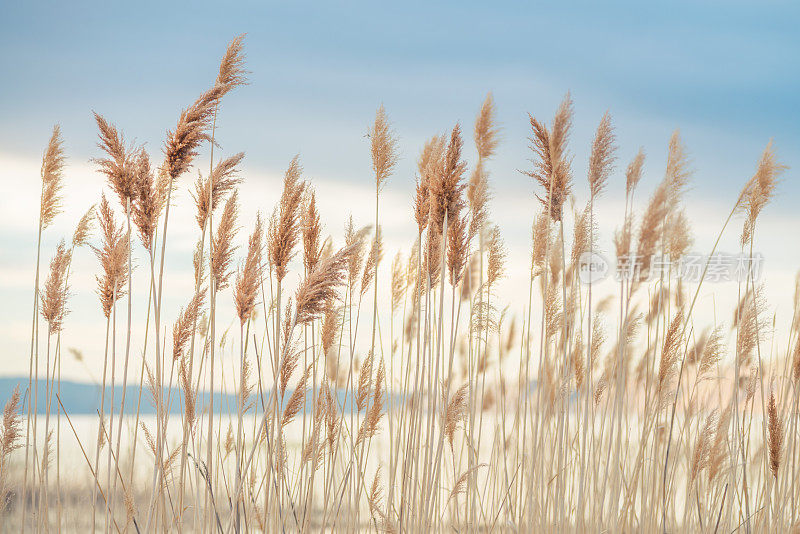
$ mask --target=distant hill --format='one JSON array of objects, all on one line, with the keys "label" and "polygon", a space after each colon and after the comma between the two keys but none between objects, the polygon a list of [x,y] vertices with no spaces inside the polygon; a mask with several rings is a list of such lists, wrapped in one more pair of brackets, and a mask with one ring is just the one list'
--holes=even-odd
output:
[{"label": "distant hill", "polygon": [[[60,398],[68,414],[96,414],[100,407],[101,395],[101,387],[93,384],[62,380]],[[25,394],[28,384],[28,377],[0,377],[0,410],[12,394],[14,387],[18,385],[25,402]],[[139,394],[138,385],[129,384],[127,388],[125,406],[125,413],[135,414],[139,400]],[[235,396],[218,392],[215,398],[215,412],[220,408],[224,411],[236,411],[236,400]],[[173,386],[171,397],[168,388],[163,389],[163,399],[171,398],[170,413],[180,413],[183,399],[180,389]],[[38,401],[35,405],[38,413],[46,413],[46,395],[45,380],[39,379]],[[142,394],[140,409],[140,414],[155,414],[155,408],[152,404],[148,390],[144,388]],[[115,405],[118,410],[121,403],[123,386],[116,386],[114,390]],[[55,413],[58,403],[56,396],[57,391],[53,390],[51,406],[51,413]],[[107,387],[106,394],[106,412],[109,412],[110,404],[111,387]],[[211,399],[206,391],[204,396],[199,396],[205,404]]]},{"label": "distant hill", "polygon": [[[93,384],[62,380],[60,398],[68,414],[95,414],[100,410],[101,387]],[[25,394],[28,384],[28,377],[16,376],[18,377],[0,377],[0,411],[11,396],[14,388],[18,384],[24,402],[28,402]],[[236,412],[237,400],[235,395],[216,392],[214,399],[215,412]],[[171,394],[169,388],[163,389],[163,399],[170,399],[170,413],[180,413],[183,403],[183,396],[179,388],[173,386]],[[138,385],[128,384],[126,393],[125,414],[135,414],[139,400],[139,392]],[[146,387],[142,390],[140,414],[156,414],[155,408],[152,403],[149,392]],[[45,381],[39,378],[38,401],[35,405],[38,413],[46,413],[46,395]],[[198,411],[202,411],[211,399],[207,390],[198,393]],[[114,398],[116,409],[120,407],[123,387],[118,385],[114,390]],[[345,406],[345,410],[349,410],[350,404],[341,390],[338,395],[340,406]],[[55,413],[58,403],[54,389],[51,404],[51,413]],[[106,413],[109,413],[111,388],[106,388]],[[294,390],[287,388],[283,400],[288,400]],[[260,402],[255,402],[256,411],[261,411]],[[307,402],[312,403],[311,391],[308,393]],[[256,400],[257,390],[251,398],[251,402]],[[264,390],[265,399],[269,394],[269,390]]]}]

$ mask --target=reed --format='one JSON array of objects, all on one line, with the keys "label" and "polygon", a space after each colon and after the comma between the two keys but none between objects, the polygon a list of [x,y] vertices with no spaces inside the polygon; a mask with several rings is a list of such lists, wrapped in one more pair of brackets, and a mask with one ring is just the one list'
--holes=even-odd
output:
[{"label": "reed", "polygon": [[[374,219],[349,221],[342,236],[326,236],[322,207],[331,199],[319,197],[296,155],[283,174],[279,199],[270,216],[244,222],[239,211],[247,193],[244,153],[218,154],[217,120],[223,98],[247,82],[243,35],[230,42],[212,85],[181,113],[164,141],[164,161],[156,164],[144,147],[131,145],[116,126],[96,113],[99,156],[93,160],[104,188],[98,202],[54,250],[42,250],[42,237],[62,208],[64,153],[60,130],[55,127],[43,157],[28,383],[7,399],[0,424],[0,520],[35,531],[68,530],[72,492],[82,493],[77,506],[92,507],[81,523],[84,529],[146,532],[355,531],[789,531],[798,525],[798,398],[800,394],[800,303],[786,321],[772,313],[750,264],[739,281],[737,306],[708,318],[695,307],[708,283],[711,258],[726,237],[737,238],[742,256],[751,259],[785,167],[769,142],[741,188],[696,280],[685,279],[670,259],[686,258],[695,243],[684,202],[693,174],[687,148],[677,130],[670,137],[663,176],[640,202],[647,170],[643,148],[620,170],[617,131],[608,112],[602,116],[585,151],[571,143],[575,108],[569,92],[548,121],[529,114],[531,167],[519,173],[533,180],[530,256],[521,270],[510,260],[502,228],[494,222],[491,164],[503,151],[493,95],[481,102],[469,139],[459,124],[425,142],[418,155],[408,217],[416,224],[405,252],[388,250],[385,189],[407,178],[397,171],[402,143],[380,105],[366,134],[375,202]],[[69,331],[70,268],[88,244],[99,264],[96,292],[106,329],[96,434],[84,443],[61,403],[62,333]],[[193,202],[193,277],[186,295],[166,283],[170,205],[188,198]],[[629,267],[615,284],[586,283],[583,270],[605,234],[613,240],[613,253]],[[62,474],[62,414],[86,461],[73,468],[86,476],[77,482]],[[149,272],[146,319],[141,346],[131,318],[146,296],[134,293],[134,267],[141,261]],[[621,195],[616,229],[600,225],[605,196]],[[156,408],[153,421],[139,417],[142,396]],[[180,179],[207,160],[210,166],[189,185]],[[165,297],[183,303],[175,318],[165,316]],[[127,414],[128,387],[138,395],[136,417]],[[514,286],[519,300],[503,302],[500,284]],[[738,217],[742,233],[729,237],[728,226]],[[40,257],[52,258],[40,282]],[[40,375],[44,382],[45,406],[39,406]],[[586,163],[586,183],[574,176]],[[785,348],[775,342],[785,327]]]}]

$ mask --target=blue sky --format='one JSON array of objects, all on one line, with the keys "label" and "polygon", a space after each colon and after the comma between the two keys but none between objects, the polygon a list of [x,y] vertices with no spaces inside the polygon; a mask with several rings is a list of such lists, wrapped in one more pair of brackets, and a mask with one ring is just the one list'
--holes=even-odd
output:
[{"label": "blue sky", "polygon": [[353,158],[363,143],[360,137],[375,107],[383,101],[399,132],[410,168],[421,140],[459,120],[469,123],[485,92],[493,90],[505,129],[509,158],[497,164],[509,172],[525,164],[526,113],[548,116],[566,90],[571,90],[576,102],[576,145],[588,139],[601,113],[608,108],[615,117],[624,156],[644,144],[654,155],[674,127],[681,126],[703,177],[698,186],[721,184],[728,172],[750,170],[754,157],[771,136],[784,157],[797,155],[800,142],[800,39],[795,31],[800,9],[788,3],[685,2],[659,6],[649,1],[623,4],[605,2],[528,4],[433,3],[240,3],[234,7],[198,2],[184,4],[17,2],[6,4],[0,27],[0,71],[6,74],[0,101],[0,150],[37,155],[53,121],[61,122],[72,156],[83,159],[94,155],[93,108],[117,122],[131,136],[157,147],[176,114],[210,81],[222,49],[232,36],[246,31],[251,85],[229,100],[222,125],[225,144],[247,152],[249,162],[281,169],[292,153],[301,152],[331,173],[357,181],[369,163]]},{"label": "blue sky", "polygon": [[[601,115],[611,111],[620,144],[618,169],[622,170],[641,145],[648,154],[640,201],[662,177],[668,137],[679,126],[696,171],[687,201],[699,247],[709,245],[763,149],[773,139],[781,161],[800,167],[800,6],[791,2],[371,3],[193,2],[184,5],[151,2],[6,2],[0,7],[0,195],[20,200],[0,214],[0,293],[6,305],[0,313],[0,338],[6,340],[6,351],[26,354],[39,161],[54,122],[61,124],[67,152],[67,213],[45,238],[45,262],[57,241],[90,203],[97,201],[103,182],[89,160],[98,155],[93,109],[121,127],[128,138],[159,154],[166,129],[174,127],[179,111],[211,84],[226,43],[245,32],[250,84],[227,97],[219,120],[218,139],[225,154],[244,151],[245,199],[268,211],[277,195],[278,177],[293,156],[300,152],[308,177],[327,192],[328,231],[339,238],[344,217],[352,211],[359,218],[359,198],[368,198],[372,181],[367,139],[364,139],[375,110],[383,102],[401,142],[397,172],[385,189],[387,237],[391,245],[409,246],[410,196],[417,153],[429,136],[449,129],[458,120],[471,133],[473,119],[487,92],[492,91],[497,105],[503,140],[491,166],[495,218],[506,236],[512,258],[524,266],[529,226],[536,208],[533,184],[517,170],[528,168],[528,113],[548,121],[563,95],[570,90],[575,101],[576,118],[572,145],[577,196],[584,197],[589,143]],[[800,232],[800,219],[795,215],[800,186],[794,169],[787,171],[759,241],[771,264],[781,268],[772,278],[772,292],[787,294],[800,252],[785,244]],[[95,265],[89,253],[81,261],[86,279],[76,279],[69,326],[77,337],[103,337],[92,287]],[[195,234],[174,229],[175,254],[167,265],[185,274]],[[619,226],[619,195],[623,181],[619,170],[612,176],[601,225]],[[243,205],[245,218],[254,216],[256,207]],[[178,309],[180,297],[166,304]],[[468,142],[467,159],[475,158]]]}]

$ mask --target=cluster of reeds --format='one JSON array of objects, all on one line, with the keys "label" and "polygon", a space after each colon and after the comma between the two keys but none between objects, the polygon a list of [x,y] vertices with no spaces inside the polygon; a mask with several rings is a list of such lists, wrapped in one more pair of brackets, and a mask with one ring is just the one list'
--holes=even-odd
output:
[{"label": "cluster of reeds", "polygon": [[[587,255],[597,250],[596,205],[609,180],[616,180],[617,143],[610,115],[603,115],[590,148],[585,189],[574,174],[570,140],[574,109],[568,94],[549,123],[530,116],[532,167],[525,172],[536,184],[527,302],[510,303],[523,312],[519,321],[497,302],[497,284],[506,273],[506,250],[498,227],[491,222],[489,168],[500,141],[491,94],[483,102],[473,128],[474,159],[460,123],[425,143],[418,158],[415,194],[408,209],[419,230],[406,258],[400,253],[385,267],[380,214],[381,190],[394,173],[400,145],[382,106],[368,134],[375,188],[375,217],[360,227],[350,218],[341,247],[324,235],[315,192],[296,156],[285,171],[280,199],[270,216],[241,221],[238,192],[243,154],[214,158],[216,117],[228,92],[246,83],[242,36],[230,43],[213,85],[183,112],[164,142],[164,161],[155,168],[143,147],[128,145],[117,127],[96,114],[101,156],[94,161],[120,205],[102,197],[80,222],[69,245],[62,241],[54,253],[45,283],[40,286],[37,250],[29,384],[7,402],[0,431],[0,512],[13,494],[20,503],[22,529],[40,531],[63,526],[59,446],[63,439],[77,439],[91,484],[92,531],[391,531],[677,531],[785,531],[800,521],[797,444],[800,385],[800,310],[796,306],[786,349],[774,348],[761,287],[750,269],[739,285],[739,302],[729,325],[711,324],[694,312],[709,264],[693,284],[680,280],[673,266],[657,269],[654,257],[681,258],[692,245],[691,228],[682,203],[692,172],[678,131],[670,139],[664,176],[637,216],[634,199],[646,162],[642,149],[625,168],[625,211],[613,236],[617,258],[635,258],[614,292],[601,298],[579,276]],[[107,327],[96,440],[81,440],[61,402],[61,332],[66,320],[71,256],[89,242],[100,264],[96,290]],[[162,299],[171,197],[205,148],[211,163],[193,185],[198,238],[193,257],[194,285],[172,327],[170,352]],[[722,225],[711,256],[736,214],[744,214],[741,249],[752,257],[758,221],[783,170],[770,143]],[[43,157],[39,241],[59,211],[64,158],[57,126]],[[228,335],[218,331],[217,303],[231,298],[239,325],[235,372],[220,363]],[[131,347],[132,299],[147,300],[143,346]],[[22,480],[10,480],[7,465],[18,447],[25,466]],[[114,399],[115,385],[138,381],[137,398]],[[156,415],[150,426],[139,419],[141,402],[152,402]],[[149,278],[147,295],[133,295],[133,275]],[[41,375],[47,393],[44,420],[37,405]],[[253,227],[243,249],[235,246],[241,225]],[[235,392],[236,406],[219,406],[222,389]],[[133,272],[133,256],[143,253],[149,268]],[[136,403],[135,415],[125,415],[125,403]],[[63,416],[73,433],[61,437]],[[146,481],[137,475],[136,465],[147,467]],[[297,285],[288,274],[295,268],[301,277]]]}]

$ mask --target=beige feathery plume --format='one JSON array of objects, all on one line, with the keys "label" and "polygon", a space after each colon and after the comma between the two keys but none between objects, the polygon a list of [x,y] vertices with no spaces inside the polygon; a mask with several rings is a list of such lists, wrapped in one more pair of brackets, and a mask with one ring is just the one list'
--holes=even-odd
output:
[{"label": "beige feathery plume", "polygon": [[682,256],[688,252],[693,243],[693,239],[691,233],[691,226],[684,208],[676,211],[672,211],[667,219],[665,231],[666,243],[665,249],[670,258],[677,262]]},{"label": "beige feathery plume", "polygon": [[396,164],[398,158],[397,147],[397,140],[389,124],[384,107],[381,105],[377,110],[374,122],[369,135],[371,143],[372,164],[375,175],[377,189],[380,190],[386,180],[391,174]]},{"label": "beige feathery plume", "polygon": [[705,341],[700,359],[698,370],[698,379],[705,377],[721,359],[725,352],[725,347],[723,335],[723,329],[720,325],[712,331],[710,335]]},{"label": "beige feathery plume", "polygon": [[467,301],[471,299],[478,287],[480,280],[480,251],[473,251],[469,259],[465,268],[465,272],[462,280],[460,297],[462,301]]},{"label": "beige feathery plume", "polygon": [[186,358],[181,358],[179,366],[179,374],[180,386],[184,395],[184,414],[187,426],[192,434],[194,431],[194,425],[196,421],[196,393],[193,388],[191,379],[188,373],[188,368]]},{"label": "beige feathery plume", "polygon": [[655,191],[643,215],[641,223],[636,253],[640,260],[640,278],[644,280],[648,276],[652,261],[663,233],[664,225],[668,224],[668,217],[674,210],[678,204],[687,186],[691,173],[684,146],[681,141],[679,133],[676,129],[670,140],[666,169],[664,178]]},{"label": "beige feathery plume", "polygon": [[559,332],[562,326],[561,299],[557,281],[547,285],[544,304],[545,324],[545,337],[548,341]]},{"label": "beige feathery plume", "polygon": [[351,256],[354,252],[353,246],[347,246],[335,254],[318,262],[313,271],[307,276],[298,289],[296,295],[296,303],[295,324],[300,325],[307,324],[316,318],[321,316],[336,299],[338,288],[345,282],[345,273]]},{"label": "beige feathery plume", "polygon": [[792,356],[792,374],[793,378],[796,382],[800,382],[800,338],[798,338],[795,343],[794,350]]},{"label": "beige feathery plume", "polygon": [[9,454],[20,447],[18,440],[21,435],[21,414],[19,413],[20,405],[20,397],[19,386],[15,386],[11,396],[4,406],[0,439],[0,459],[5,460]]},{"label": "beige feathery plume", "polygon": [[252,409],[254,405],[250,398],[255,386],[255,383],[251,382],[252,367],[248,359],[246,354],[244,354],[241,366],[242,368],[239,387],[239,396],[241,403],[243,413],[245,413]]},{"label": "beige feathery plume", "polygon": [[452,449],[458,424],[466,420],[468,413],[468,388],[469,384],[465,383],[458,388],[449,399],[443,399],[443,412],[441,416],[445,435]]},{"label": "beige feathery plume", "polygon": [[234,451],[235,447],[235,441],[233,429],[231,421],[229,423],[228,428],[226,434],[225,440],[223,448],[224,452],[224,457],[226,458]]},{"label": "beige feathery plume", "polygon": [[722,470],[729,455],[728,434],[728,430],[731,414],[731,403],[727,408],[723,411],[718,419],[717,426],[714,432],[714,438],[709,450],[708,469],[709,480],[713,481]]},{"label": "beige feathery plume", "polygon": [[[657,250],[662,234],[664,222],[669,212],[669,189],[666,183],[662,182],[653,194],[642,216],[636,250],[638,261],[637,265],[639,278],[644,280],[648,277],[653,257]],[[623,236],[623,240],[627,238]]]},{"label": "beige feathery plume", "polygon": [[479,158],[483,160],[491,158],[495,153],[499,138],[499,129],[496,125],[496,110],[492,94],[488,93],[482,105],[475,122],[474,131],[474,139]]},{"label": "beige feathery plume", "polygon": [[362,296],[365,295],[374,280],[378,265],[382,258],[383,252],[382,237],[379,225],[376,229],[375,235],[371,243],[370,251],[367,257],[362,276],[360,291]]},{"label": "beige feathery plume", "polygon": [[550,240],[550,232],[549,223],[546,214],[543,212],[535,217],[532,227],[532,254],[531,258],[532,266],[532,276],[536,276],[545,270],[546,256]]},{"label": "beige feathery plume", "polygon": [[471,215],[470,219],[469,232],[470,239],[480,232],[488,218],[487,204],[491,196],[488,185],[487,173],[484,167],[485,161],[494,155],[498,143],[499,131],[495,123],[495,117],[496,113],[493,99],[491,93],[487,95],[482,105],[474,126],[474,139],[478,155],[478,162],[472,173],[467,190],[467,198],[470,208]]},{"label": "beige feathery plume", "polygon": [[490,285],[494,284],[505,273],[506,252],[498,226],[493,226],[489,234],[488,245],[489,255],[488,253],[487,276],[487,283]]},{"label": "beige feathery plume", "polygon": [[173,361],[179,361],[183,354],[185,347],[191,336],[205,299],[205,290],[201,290],[193,296],[186,308],[182,308],[176,321],[173,327]]},{"label": "beige feathery plume", "polygon": [[763,294],[763,286],[759,286],[754,291],[748,291],[742,299],[735,315],[733,324],[738,329],[736,339],[736,355],[741,365],[748,365],[752,356],[753,351],[756,347],[759,339],[763,337],[769,325],[768,318],[763,315],[766,309],[766,301]]},{"label": "beige feathery plume", "polygon": [[552,220],[561,221],[563,203],[567,200],[571,191],[571,177],[570,162],[567,152],[567,143],[569,139],[573,115],[573,104],[568,92],[555,115],[552,126],[550,130],[536,119],[529,115],[533,135],[529,139],[531,148],[536,158],[534,162],[534,170],[522,172],[535,179],[543,189],[544,196],[536,196],[548,211]]},{"label": "beige feathery plume", "polygon": [[665,171],[664,183],[668,185],[670,208],[676,205],[687,188],[692,172],[689,166],[689,162],[685,146],[681,140],[679,130],[675,130],[670,138],[666,170]]},{"label": "beige feathery plume", "polygon": [[446,142],[444,136],[435,136],[426,142],[420,155],[417,163],[418,173],[416,180],[416,184],[414,204],[414,216],[417,223],[419,232],[422,232],[428,225],[430,213],[430,184],[434,177],[436,170],[440,167]]},{"label": "beige feathery plume", "polygon": [[217,228],[217,232],[213,239],[213,243],[211,259],[211,274],[214,278],[217,289],[224,289],[228,284],[231,274],[230,267],[233,261],[233,255],[236,248],[233,243],[233,239],[237,232],[236,221],[238,213],[238,192],[235,190],[226,203]]},{"label": "beige feathery plume", "polygon": [[443,223],[446,212],[449,221],[457,219],[464,205],[463,191],[466,186],[463,182],[463,175],[466,169],[466,163],[461,160],[463,144],[460,125],[456,124],[451,133],[447,148],[432,179],[429,183],[431,208],[430,221],[432,228],[441,233],[443,229]]},{"label": "beige feathery plume", "polygon": [[97,158],[93,160],[99,167],[101,173],[105,175],[112,190],[117,194],[124,210],[130,201],[132,205],[137,197],[137,165],[134,159],[132,150],[126,148],[123,134],[119,132],[115,126],[110,124],[98,113],[93,113],[99,130],[99,140],[98,146],[108,157]]},{"label": "beige feathery plume", "polygon": [[202,142],[211,140],[208,131],[212,125],[222,98],[231,90],[246,83],[246,73],[243,68],[244,61],[243,48],[244,35],[240,35],[230,43],[220,64],[219,72],[214,86],[205,92],[187,109],[182,111],[175,130],[168,131],[165,146],[166,157],[165,169],[170,181],[174,181],[189,168],[194,157],[198,154],[197,150]]},{"label": "beige feathery plume", "polygon": [[246,34],[241,34],[233,39],[229,44],[223,57],[220,63],[219,72],[216,81],[217,84],[225,88],[225,93],[236,87],[247,83],[247,71],[244,70],[244,63],[245,57],[243,51],[243,41]]},{"label": "beige feathery plume", "polygon": [[100,262],[104,275],[96,277],[98,285],[98,291],[104,315],[109,318],[113,303],[125,295],[125,286],[129,274],[127,267],[128,248],[124,230],[121,226],[117,226],[112,209],[103,194],[101,200],[98,217],[102,240],[101,246],[92,248]]},{"label": "beige feathery plume", "polygon": [[492,196],[489,189],[486,171],[478,165],[473,171],[467,189],[467,199],[469,207],[470,216],[469,231],[469,239],[471,239],[479,233],[484,227],[489,217],[488,208],[488,202]]},{"label": "beige feathery plume", "polygon": [[12,453],[23,445],[19,441],[22,434],[22,414],[20,414],[20,401],[19,386],[15,386],[10,398],[6,403],[3,409],[3,417],[2,426],[0,426],[0,515],[8,504],[8,460]]},{"label": "beige feathery plume", "polygon": [[64,318],[68,312],[66,304],[69,289],[67,283],[67,268],[70,262],[71,252],[67,250],[63,239],[57,247],[56,253],[51,261],[49,274],[40,297],[42,317],[47,321],[51,333],[56,333],[61,330]]},{"label": "beige feathery plume", "polygon": [[81,218],[75,228],[72,239],[72,248],[78,248],[88,243],[88,240],[93,228],[93,224],[95,217],[95,207],[93,204],[85,213]]},{"label": "beige feathery plume", "polygon": [[[592,322],[592,332],[590,353],[592,368],[599,357],[603,345],[607,337],[607,333],[605,329],[605,325],[602,314],[598,312],[595,312]],[[628,335],[635,335],[635,329],[638,328],[638,321],[634,320],[629,324]],[[634,330],[631,334],[631,326]]]},{"label": "beige feathery plume", "polygon": [[[434,229],[430,228],[428,233],[424,251],[423,268],[423,273],[427,273],[430,280],[430,286],[432,287],[438,283],[441,272],[442,235]],[[421,282],[419,285],[420,292],[424,292],[426,284]]]},{"label": "beige feathery plume", "polygon": [[771,140],[764,150],[758,164],[756,172],[745,187],[740,205],[746,213],[746,217],[741,238],[741,243],[743,247],[751,241],[758,215],[774,196],[779,177],[788,167],[778,162]]},{"label": "beige feathery plume", "polygon": [[[364,439],[372,438],[378,432],[380,420],[383,414],[385,398],[385,363],[381,359],[376,376],[372,402],[366,415],[363,424],[359,430],[356,443],[360,443]],[[370,360],[370,369],[373,363]]]},{"label": "beige feathery plume", "polygon": [[216,209],[227,195],[233,191],[242,181],[239,175],[239,165],[244,157],[244,153],[238,153],[221,161],[215,165],[209,177],[204,180],[201,175],[197,178],[193,195],[196,207],[196,221],[201,229],[205,227],[211,208]]},{"label": "beige feathery plume", "polygon": [[463,276],[469,252],[470,241],[471,237],[468,232],[468,228],[466,217],[457,215],[448,220],[447,259],[449,278],[451,285],[457,286]]},{"label": "beige feathery plume", "polygon": [[193,256],[193,263],[194,281],[196,287],[201,287],[205,279],[205,273],[206,257],[204,253],[203,240],[199,238],[195,245]]},{"label": "beige feathery plume", "polygon": [[241,324],[245,323],[252,315],[255,308],[264,268],[262,257],[263,251],[263,224],[260,214],[258,214],[253,232],[249,239],[247,257],[242,267],[238,270],[235,284],[234,299],[236,310]]},{"label": "beige feathery plume", "polygon": [[357,408],[359,412],[363,411],[366,407],[367,403],[372,387],[372,373],[374,358],[374,354],[371,350],[360,368],[357,389],[355,398]]},{"label": "beige feathery plume", "polygon": [[633,216],[629,213],[623,222],[622,227],[616,230],[614,236],[614,244],[616,256],[620,259],[625,258],[630,258],[633,233]]},{"label": "beige feathery plume", "polygon": [[584,360],[585,349],[582,332],[578,331],[575,338],[570,354],[570,359],[575,378],[577,391],[582,391],[584,386],[586,370],[585,367],[585,358]]},{"label": "beige feathery plume", "polygon": [[60,193],[63,186],[63,172],[65,157],[63,151],[63,143],[59,126],[55,125],[46,149],[43,155],[41,170],[42,189],[40,205],[40,222],[42,229],[47,228],[61,211],[61,200]]},{"label": "beige feathery plume", "polygon": [[0,513],[2,513],[8,503],[8,464],[11,453],[22,446],[19,441],[22,434],[22,416],[20,412],[20,398],[19,386],[15,386],[11,396],[4,406],[2,417],[2,422],[0,428]]},{"label": "beige feathery plume", "polygon": [[345,229],[345,248],[352,248],[352,252],[348,257],[348,283],[352,293],[360,275],[364,256],[365,238],[371,227],[366,226],[356,231],[354,226],[352,214]]},{"label": "beige feathery plume", "polygon": [[198,154],[198,149],[201,143],[210,140],[209,132],[218,105],[226,90],[225,86],[218,84],[201,94],[191,106],[181,112],[175,129],[167,132],[167,138],[165,144],[165,160],[166,170],[172,182],[188,170],[193,160]]},{"label": "beige feathery plume", "polygon": [[[327,355],[333,345],[339,330],[339,315],[336,306],[336,298],[331,298],[324,302],[321,338],[323,353]],[[331,378],[335,378],[334,374]]]},{"label": "beige feathery plume", "polygon": [[281,399],[283,399],[290,380],[298,364],[299,360],[300,352],[294,349],[294,346],[290,343],[289,336],[291,332],[290,317],[292,306],[291,298],[286,307],[286,314],[284,324],[284,344],[285,348],[279,369],[279,390]]},{"label": "beige feathery plume", "polygon": [[710,329],[707,327],[695,338],[693,346],[687,351],[686,358],[686,365],[693,365],[698,364],[700,360],[706,345],[709,339],[709,333]]},{"label": "beige feathery plume", "polygon": [[614,130],[611,121],[610,115],[606,112],[603,116],[597,130],[593,141],[590,158],[588,178],[590,189],[591,197],[595,198],[601,193],[612,170],[616,151]]},{"label": "beige feathery plume", "polygon": [[302,168],[299,162],[299,157],[295,156],[291,162],[284,176],[283,192],[269,227],[268,246],[269,259],[274,269],[278,280],[282,280],[286,276],[288,264],[294,254],[294,248],[300,236],[300,208],[305,187],[305,183],[300,180]]},{"label": "beige feathery plume", "polygon": [[159,190],[159,186],[155,179],[151,166],[149,156],[145,150],[141,149],[138,153],[135,164],[135,189],[136,201],[133,205],[133,221],[137,228],[144,247],[148,251],[152,251],[152,247],[159,216],[164,206],[165,199]]},{"label": "beige feathery plume", "polygon": [[682,334],[682,326],[684,317],[683,310],[678,310],[669,325],[664,341],[661,357],[659,364],[656,393],[660,408],[665,406],[673,394],[672,387],[672,382],[677,372],[676,366],[680,356],[681,347],[683,343]]},{"label": "beige feathery plume", "polygon": [[326,406],[326,413],[325,422],[327,443],[331,452],[334,450],[339,422],[337,415],[337,408],[336,403],[331,392],[330,384],[325,384],[322,390],[324,394]]},{"label": "beige feathery plume", "polygon": [[42,454],[41,462],[40,473],[45,473],[49,468],[52,462],[52,444],[53,432],[51,429],[46,436]]},{"label": "beige feathery plume", "polygon": [[324,456],[324,446],[320,447],[320,436],[322,431],[327,409],[327,404],[325,396],[321,390],[317,395],[312,411],[313,415],[312,422],[312,435],[306,442],[306,444],[302,451],[301,458],[301,463],[305,464],[310,461],[312,462],[312,469],[317,470]]},{"label": "beige feathery plume", "polygon": [[485,463],[481,463],[465,470],[457,479],[450,492],[447,502],[448,503],[460,494],[465,492],[470,475],[479,468],[489,465]]},{"label": "beige feathery plume", "polygon": [[636,155],[629,164],[626,170],[626,196],[630,196],[636,188],[641,179],[645,157],[644,149],[640,148]]},{"label": "beige feathery plume", "polygon": [[285,406],[282,415],[280,423],[282,429],[295,418],[302,408],[305,403],[307,392],[307,384],[312,366],[310,364],[305,370]]},{"label": "beige feathery plume", "polygon": [[[574,274],[574,270],[578,268],[581,255],[591,249],[595,250],[597,246],[597,235],[596,224],[592,219],[589,203],[581,210],[576,210],[574,220],[573,243],[570,255],[570,264],[568,276],[570,277]],[[594,231],[591,230],[594,223]]]},{"label": "beige feathery plume", "polygon": [[305,201],[303,205],[302,214],[303,260],[306,273],[312,272],[320,259],[322,251],[320,238],[322,228],[320,220],[320,215],[316,205],[316,197],[313,189],[307,187],[307,192]]},{"label": "beige feathery plume", "polygon": [[379,466],[373,479],[368,496],[368,502],[371,516],[378,528],[386,532],[390,532],[393,530],[388,523],[388,518],[385,512],[381,509],[380,502],[383,498],[383,491],[380,482],[380,475],[381,467]]},{"label": "beige feathery plume", "polygon": [[769,456],[769,461],[770,469],[774,477],[777,478],[778,472],[781,462],[783,436],[784,434],[784,424],[780,417],[778,410],[774,391],[771,390],[767,408],[768,422],[768,434],[767,441]]},{"label": "beige feathery plume", "polygon": [[702,428],[699,432],[692,457],[690,471],[690,482],[693,483],[700,472],[707,467],[708,467],[712,452],[718,420],[717,410],[713,410],[706,418]]}]

